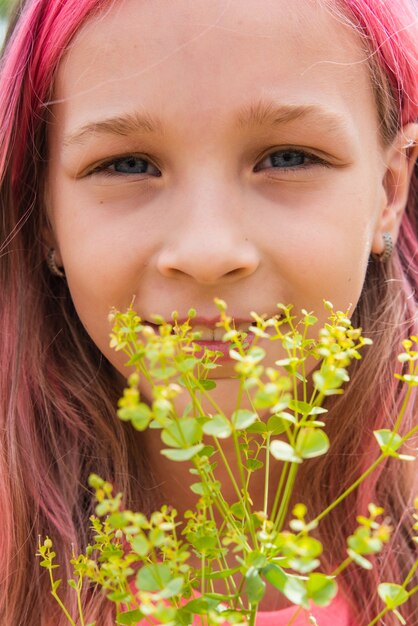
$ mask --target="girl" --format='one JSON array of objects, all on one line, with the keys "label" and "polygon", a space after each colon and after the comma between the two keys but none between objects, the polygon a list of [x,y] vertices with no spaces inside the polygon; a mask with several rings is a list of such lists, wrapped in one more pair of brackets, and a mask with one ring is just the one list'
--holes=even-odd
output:
[{"label": "girl", "polygon": [[[250,310],[273,315],[277,301],[316,311],[324,323],[323,297],[342,310],[352,303],[354,321],[375,344],[350,370],[351,382],[345,394],[329,400],[327,431],[332,443],[331,453],[300,468],[297,497],[317,514],[352,482],[377,454],[371,431],[393,425],[404,393],[394,378],[401,341],[416,330],[416,295],[418,286],[417,191],[418,36],[416,6],[412,0],[300,0],[192,0],[23,0],[16,9],[3,55],[0,87],[1,257],[0,494],[3,514],[0,535],[0,622],[5,626],[63,625],[65,620],[50,600],[49,585],[35,558],[38,536],[50,535],[61,558],[88,543],[88,518],[94,507],[86,482],[91,471],[109,479],[125,494],[127,507],[149,511],[164,500],[184,510],[192,497],[182,477],[165,464],[152,433],[137,433],[114,417],[126,374],[122,357],[108,348],[108,313],[112,305],[123,311],[133,299],[143,320],[178,309],[181,318],[192,305],[200,313],[199,327],[214,342],[214,296],[225,299],[237,324],[248,326]],[[322,624],[367,624],[382,608],[375,591],[378,580],[401,581],[415,559],[410,533],[410,506],[417,492],[416,465],[387,464],[322,523],[321,537],[330,550],[324,557],[325,569],[344,558],[345,539],[356,526],[355,516],[373,500],[396,522],[391,545],[375,562],[372,572],[351,567],[342,582],[342,596]],[[113,622],[108,607],[97,594],[87,597],[88,619],[104,626]],[[232,387],[232,365],[226,356],[218,375],[217,397],[227,409]],[[267,623],[286,623],[278,594],[269,593],[265,605]],[[405,431],[417,422],[416,404],[410,403],[404,423]],[[418,620],[416,599],[403,611],[409,625]],[[62,589],[65,604],[72,609],[73,595]],[[278,358],[266,345],[270,363]],[[385,625],[396,624],[395,617],[387,615]]]}]

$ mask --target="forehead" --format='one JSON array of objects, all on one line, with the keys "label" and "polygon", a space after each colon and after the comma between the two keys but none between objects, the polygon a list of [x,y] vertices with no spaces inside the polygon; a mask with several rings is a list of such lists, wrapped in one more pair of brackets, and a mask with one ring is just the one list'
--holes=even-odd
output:
[{"label": "forehead", "polygon": [[300,104],[321,104],[347,115],[368,111],[368,121],[376,115],[366,57],[357,35],[328,12],[320,0],[299,0],[293,3],[288,0],[212,0],[116,0],[104,11],[87,22],[72,42],[58,69],[54,97],[70,125],[90,122],[93,109],[95,115],[116,115],[141,109],[174,115],[194,109],[202,118],[205,113],[228,116],[229,111],[252,100],[265,97],[281,102]]}]

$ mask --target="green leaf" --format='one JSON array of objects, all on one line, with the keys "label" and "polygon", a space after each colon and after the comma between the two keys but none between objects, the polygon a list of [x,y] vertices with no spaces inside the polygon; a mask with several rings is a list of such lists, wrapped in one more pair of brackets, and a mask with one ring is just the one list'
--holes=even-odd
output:
[{"label": "green leaf", "polygon": [[114,512],[109,516],[108,521],[111,527],[115,529],[121,529],[128,525],[128,521],[124,512]]},{"label": "green leaf", "polygon": [[200,615],[206,614],[210,609],[214,609],[220,604],[220,600],[216,598],[210,598],[206,596],[204,597],[196,598],[187,603],[183,608],[184,610],[193,614]]},{"label": "green leaf", "polygon": [[369,570],[373,569],[373,567],[371,563],[364,557],[357,553],[353,550],[348,548],[347,552],[348,554],[353,560],[355,562],[361,567],[364,569]]},{"label": "green leaf", "polygon": [[302,459],[297,455],[293,447],[289,444],[283,441],[279,440],[273,440],[270,444],[270,452],[275,459],[286,462],[292,462],[301,463]]},{"label": "green leaf", "polygon": [[393,432],[388,429],[383,429],[374,431],[374,435],[383,453],[387,454],[391,456],[397,457],[398,455],[396,451],[401,446],[402,440],[399,434]]},{"label": "green leaf", "polygon": [[132,548],[135,553],[142,557],[148,554],[150,548],[149,543],[147,539],[144,535],[137,535],[130,543]]},{"label": "green leaf", "polygon": [[216,388],[216,383],[214,380],[210,379],[200,379],[198,382],[198,386],[208,391],[212,390]]},{"label": "green leaf", "polygon": [[205,535],[204,529],[199,533],[193,533],[187,534],[187,539],[192,545],[197,550],[201,553],[207,552],[209,550],[213,550],[217,545],[218,539],[216,534],[212,535]]},{"label": "green leaf", "polygon": [[395,375],[395,377],[411,386],[411,387],[418,386],[418,375],[410,374],[407,374],[403,375]]},{"label": "green leaf", "polygon": [[148,592],[162,591],[167,585],[172,578],[171,571],[168,565],[161,563],[153,563],[155,564],[145,565],[139,570],[136,577],[136,586],[139,591],[150,591]]},{"label": "green leaf", "polygon": [[347,540],[348,547],[358,554],[364,555],[369,554],[374,554],[378,552],[382,549],[382,541],[376,536],[372,535],[367,527],[360,526],[355,531]]},{"label": "green leaf", "polygon": [[191,491],[196,494],[200,496],[205,496],[208,492],[208,490],[201,481],[197,483],[193,483],[190,487]]},{"label": "green leaf", "polygon": [[115,590],[117,591],[110,592],[107,596],[107,598],[111,601],[115,603],[119,603],[121,602],[125,603],[130,602],[132,598],[130,593],[123,590]]},{"label": "green leaf", "polygon": [[391,583],[382,583],[378,585],[378,593],[380,597],[385,603],[388,608],[392,610],[397,607],[401,605],[407,601],[409,596],[408,592],[401,586],[397,584]]},{"label": "green leaf", "polygon": [[306,584],[308,596],[317,606],[325,606],[329,605],[335,596],[338,590],[335,580],[321,573],[311,573]]},{"label": "green leaf", "polygon": [[251,411],[244,409],[239,409],[232,414],[231,420],[233,427],[237,430],[242,430],[250,426],[255,423],[258,419],[258,415]]},{"label": "green leaf", "polygon": [[202,443],[191,447],[192,448],[180,449],[164,449],[160,452],[169,459],[175,461],[185,461],[190,460],[203,449],[204,445]]},{"label": "green leaf", "polygon": [[[286,393],[285,395],[281,397],[279,401],[271,408],[272,412],[279,413],[283,411],[287,408],[288,408],[289,402],[289,397]],[[282,383],[285,388],[288,389],[290,384],[290,382],[286,379],[281,379],[285,383]]]},{"label": "green leaf", "polygon": [[260,409],[264,408],[268,408],[275,404],[277,400],[278,392],[277,386],[273,383],[268,383],[263,388],[258,390],[255,395],[253,401],[256,408]]},{"label": "green leaf", "polygon": [[150,370],[150,374],[155,380],[159,380],[163,381],[173,377],[177,372],[176,368],[170,366],[165,367],[155,367]]},{"label": "green leaf", "polygon": [[321,392],[326,396],[343,393],[340,389],[342,383],[348,381],[348,375],[344,368],[335,367],[335,365],[323,363],[321,369],[314,372],[312,376],[316,389]]},{"label": "green leaf", "polygon": [[231,435],[232,431],[231,423],[229,421],[224,415],[220,414],[214,414],[203,426],[203,432],[207,435],[213,436],[222,439],[229,437]]},{"label": "green leaf", "polygon": [[241,568],[239,565],[238,567],[225,569],[224,570],[212,571],[206,575],[208,580],[215,580],[224,579],[229,577],[239,572]]},{"label": "green leaf", "polygon": [[281,568],[275,564],[269,564],[260,571],[267,581],[280,591],[293,603],[308,609],[309,605],[307,591],[302,581],[294,576],[290,576]]},{"label": "green leaf", "polygon": [[275,415],[285,421],[295,424],[297,423],[297,420],[294,414],[287,411],[280,411]]},{"label": "green leaf", "polygon": [[310,412],[309,415],[316,415],[323,414],[328,412],[328,410],[322,407],[318,406],[314,406]]},{"label": "green leaf", "polygon": [[178,595],[181,593],[184,583],[184,578],[181,576],[174,578],[167,583],[163,591],[158,595],[162,598],[170,598]]},{"label": "green leaf", "polygon": [[273,435],[277,435],[281,434],[286,431],[289,426],[282,418],[277,415],[273,415],[268,419],[267,424],[267,431]]},{"label": "green leaf", "polygon": [[[246,561],[247,565],[251,566],[259,570],[267,565],[267,559],[266,555],[257,550],[252,550],[248,555]],[[250,572],[250,568],[248,571]]]},{"label": "green leaf", "polygon": [[247,459],[245,464],[247,469],[251,471],[256,471],[264,467],[264,463],[256,459]]},{"label": "green leaf", "polygon": [[199,457],[203,457],[205,456],[209,458],[215,453],[215,449],[213,446],[209,445],[204,445],[204,447],[199,452]]},{"label": "green leaf", "polygon": [[123,421],[130,421],[136,430],[141,431],[146,429],[151,419],[152,415],[150,407],[144,403],[140,403],[134,406],[130,406],[119,408],[117,412],[118,417]]},{"label": "green leaf", "polygon": [[247,432],[250,433],[259,434],[267,432],[267,427],[265,423],[260,421],[256,421],[256,422],[247,428]]},{"label": "green leaf", "polygon": [[178,370],[183,373],[192,371],[196,365],[197,365],[198,361],[197,359],[193,357],[189,357],[177,363]]},{"label": "green leaf", "polygon": [[237,518],[242,520],[245,516],[245,511],[243,506],[241,502],[237,502],[233,504],[232,504],[230,508],[231,513]]},{"label": "green leaf", "polygon": [[253,363],[257,363],[261,361],[265,358],[266,354],[265,350],[259,346],[252,345],[246,354],[245,359]]},{"label": "green leaf", "polygon": [[257,603],[261,601],[264,595],[266,586],[259,573],[257,569],[250,568],[245,577],[245,593],[247,597],[250,604]]},{"label": "green leaf", "polygon": [[314,458],[326,454],[330,445],[329,440],[324,431],[315,428],[307,427],[301,429],[297,439],[296,450],[302,458]]},{"label": "green leaf", "polygon": [[137,609],[133,610],[127,611],[118,615],[118,619],[117,624],[124,626],[128,626],[135,625],[145,616]]},{"label": "green leaf", "polygon": [[161,439],[166,445],[177,448],[182,448],[192,446],[200,441],[202,437],[202,428],[195,418],[183,418],[180,420],[172,423],[165,427],[161,434]]},{"label": "green leaf", "polygon": [[289,408],[293,410],[298,413],[305,415],[310,415],[314,407],[310,404],[309,403],[292,399],[292,400],[289,401]]},{"label": "green leaf", "polygon": [[312,326],[318,323],[318,318],[313,315],[310,313],[306,313],[304,319],[303,319],[305,326]]},{"label": "green leaf", "polygon": [[164,398],[157,398],[153,403],[152,407],[154,415],[157,421],[161,421],[166,419],[171,413],[173,408],[171,403],[168,399]]}]

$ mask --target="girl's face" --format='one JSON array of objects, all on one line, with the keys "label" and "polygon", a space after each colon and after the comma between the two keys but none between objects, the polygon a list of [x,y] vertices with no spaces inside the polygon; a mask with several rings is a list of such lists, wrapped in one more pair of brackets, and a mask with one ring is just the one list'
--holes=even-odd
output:
[{"label": "girl's face", "polygon": [[[47,237],[65,269],[68,285],[80,318],[94,341],[121,373],[125,358],[108,348],[109,308],[126,309],[135,297],[135,308],[146,321],[156,312],[168,317],[175,308],[182,318],[191,305],[198,310],[200,325],[213,327],[216,321],[215,297],[223,298],[239,324],[248,322],[251,310],[274,315],[277,301],[315,311],[324,322],[323,298],[331,300],[337,309],[357,305],[370,253],[382,251],[382,231],[392,229],[390,200],[385,182],[390,150],[381,148],[376,109],[365,56],[355,35],[313,1],[265,0],[152,0],[123,0],[109,4],[109,10],[89,21],[73,41],[57,73],[49,138],[50,157],[46,200],[52,229]],[[227,362],[217,374],[227,379],[231,372]]]}]

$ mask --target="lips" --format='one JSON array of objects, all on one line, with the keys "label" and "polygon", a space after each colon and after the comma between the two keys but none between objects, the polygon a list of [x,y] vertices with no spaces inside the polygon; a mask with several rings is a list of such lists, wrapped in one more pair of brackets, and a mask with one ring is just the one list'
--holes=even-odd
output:
[{"label": "lips", "polygon": [[[192,327],[193,332],[199,332],[199,337],[198,342],[222,342],[224,336],[226,332],[224,328],[222,327],[203,325],[205,324],[194,324]],[[239,332],[249,333],[249,327],[251,324],[251,322],[245,322],[247,323],[235,324],[234,329]]]},{"label": "lips", "polygon": [[[225,328],[221,327],[210,327],[200,324],[192,326],[193,332],[199,333],[199,337],[192,341],[201,348],[195,356],[202,356],[204,350],[208,349],[214,352],[218,353],[217,359],[217,363],[224,365],[233,361],[229,351],[234,347],[234,343],[233,339],[226,341],[223,339],[226,333]],[[251,345],[256,336],[249,330],[250,322],[249,322],[234,325],[234,330],[245,333],[245,339],[241,340],[243,348],[247,350]]]},{"label": "lips", "polygon": [[[221,319],[207,319],[201,317],[190,319],[185,318],[176,320],[177,327],[187,322],[192,330],[190,331],[199,335],[192,341],[196,344],[200,346],[202,350],[206,348],[222,354],[220,361],[229,360],[229,351],[233,345],[233,340],[228,341],[224,341],[224,337],[227,332],[224,327],[219,325]],[[249,329],[253,322],[248,320],[238,320],[234,318],[231,324],[232,328],[240,333],[245,333],[244,347],[248,348],[251,345],[255,337]],[[159,333],[159,323],[145,321],[145,323],[153,328],[155,332]],[[175,326],[173,326],[172,334],[176,334]]]}]

